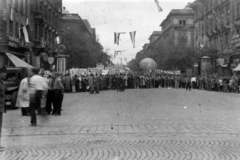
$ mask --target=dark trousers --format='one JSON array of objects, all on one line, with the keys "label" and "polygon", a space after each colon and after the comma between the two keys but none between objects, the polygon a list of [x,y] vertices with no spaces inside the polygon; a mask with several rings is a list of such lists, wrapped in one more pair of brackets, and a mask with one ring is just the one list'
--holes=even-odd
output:
[{"label": "dark trousers", "polygon": [[53,107],[54,105],[53,114],[61,115],[61,111],[62,101],[63,97],[62,92],[60,89],[54,89],[54,103]]},{"label": "dark trousers", "polygon": [[37,90],[35,94],[30,96],[30,108],[29,108],[30,110],[31,122],[29,123],[33,124],[37,124],[36,110],[40,111],[39,110],[41,109],[41,102],[42,92],[41,90]]},{"label": "dark trousers", "polygon": [[[52,108],[54,108],[54,91],[52,90],[48,90],[47,96],[46,109],[47,114],[50,114],[51,113],[53,109]],[[53,107],[52,106],[53,104]]]},{"label": "dark trousers", "polygon": [[95,84],[96,93],[99,93],[100,89],[99,85],[100,86],[98,83],[96,86]]},{"label": "dark trousers", "polygon": [[21,108],[22,117],[23,116],[27,116],[29,113],[29,107],[25,107],[27,108]]},{"label": "dark trousers", "polygon": [[188,90],[191,91],[191,85],[189,81],[186,85],[186,90],[190,89]]}]

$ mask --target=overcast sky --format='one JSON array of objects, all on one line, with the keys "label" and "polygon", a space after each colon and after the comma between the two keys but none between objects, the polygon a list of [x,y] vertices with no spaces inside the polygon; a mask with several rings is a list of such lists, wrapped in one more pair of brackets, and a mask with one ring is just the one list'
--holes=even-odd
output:
[{"label": "overcast sky", "polygon": [[[185,7],[188,2],[192,2],[195,0],[159,0],[160,5],[164,11],[159,13],[154,0],[63,0],[63,4],[70,13],[77,13],[84,19],[88,19],[92,27],[92,28],[96,28],[96,34],[99,36],[100,42],[103,45],[104,49],[109,48],[109,54],[113,55],[115,50],[125,50],[122,55],[120,55],[113,60],[113,62],[118,63],[120,62],[120,57],[126,57],[129,61],[134,58],[137,52],[141,50],[143,45],[149,42],[148,38],[153,31],[160,31],[161,29],[160,24],[166,17],[172,9],[181,9]],[[120,38],[120,46],[114,44],[114,32],[127,32],[126,34],[122,34]],[[133,48],[129,33],[132,31],[136,31],[136,48]]]}]

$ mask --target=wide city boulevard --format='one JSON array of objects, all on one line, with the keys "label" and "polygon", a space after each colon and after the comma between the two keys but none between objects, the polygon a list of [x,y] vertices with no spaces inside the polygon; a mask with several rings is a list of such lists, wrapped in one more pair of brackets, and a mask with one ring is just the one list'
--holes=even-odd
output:
[{"label": "wide city boulevard", "polygon": [[240,160],[240,94],[234,93],[211,92],[199,90],[187,91],[183,89],[174,89],[161,88],[157,89],[145,89],[125,90],[125,92],[109,91],[103,91],[99,94],[79,93],[66,93],[64,98],[62,116],[56,116],[51,115],[43,116],[38,116],[38,127],[29,127],[30,117],[25,117],[21,116],[20,109],[16,110],[10,110],[4,116],[2,136],[2,146],[4,146],[4,151],[0,152],[0,160],[112,160],[201,160]]}]

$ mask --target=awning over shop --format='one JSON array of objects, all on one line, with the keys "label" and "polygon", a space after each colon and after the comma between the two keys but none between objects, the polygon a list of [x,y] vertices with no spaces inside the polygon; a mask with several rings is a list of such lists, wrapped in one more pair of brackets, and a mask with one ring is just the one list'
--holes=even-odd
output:
[{"label": "awning over shop", "polygon": [[16,67],[21,67],[34,68],[34,67],[25,62],[14,55],[10,53],[5,53],[7,56],[12,62]]},{"label": "awning over shop", "polygon": [[234,71],[240,71],[240,64],[234,69],[232,70]]}]

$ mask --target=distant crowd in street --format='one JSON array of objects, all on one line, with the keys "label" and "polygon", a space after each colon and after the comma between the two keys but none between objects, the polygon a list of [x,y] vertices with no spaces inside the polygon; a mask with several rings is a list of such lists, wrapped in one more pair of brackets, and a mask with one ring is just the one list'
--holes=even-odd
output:
[{"label": "distant crowd in street", "polygon": [[130,74],[126,75],[127,74],[107,75],[95,75],[83,76],[85,75],[77,76],[78,75],[71,76],[68,74],[62,77],[62,82],[64,86],[66,92],[85,92],[90,90],[91,94],[95,89],[97,94],[99,91],[108,90],[118,90],[116,91],[127,89],[135,89],[158,88],[183,88],[187,90],[196,89],[204,90],[208,91],[231,92],[239,92],[240,81],[240,77],[235,76],[229,77],[225,77],[221,76],[211,75],[207,77],[195,76],[190,77],[182,74],[180,75],[146,75],[140,74],[134,75]]},{"label": "distant crowd in street", "polygon": [[19,88],[16,106],[21,108],[22,115],[31,115],[31,126],[37,126],[37,121],[36,110],[38,114],[53,115],[60,116],[62,109],[62,104],[64,93],[87,92],[91,94],[96,93],[100,93],[100,91],[109,90],[123,91],[126,89],[139,89],[162,88],[174,88],[178,89],[180,88],[185,89],[191,91],[192,88],[201,90],[223,92],[239,92],[240,82],[240,78],[236,76],[230,77],[224,77],[213,75],[206,77],[192,77],[181,74],[182,75],[164,75],[158,74],[154,75],[134,74],[126,74],[104,75],[97,74],[83,75],[79,76],[75,75],[71,76],[70,74],[63,75],[53,72],[48,75],[43,75],[41,72],[40,74],[38,69],[34,68],[29,71],[29,77],[24,78],[21,82]]}]

